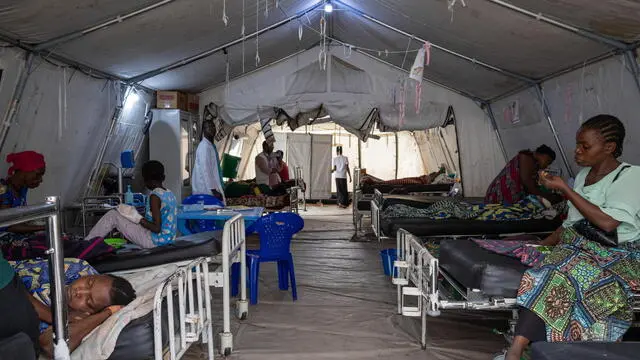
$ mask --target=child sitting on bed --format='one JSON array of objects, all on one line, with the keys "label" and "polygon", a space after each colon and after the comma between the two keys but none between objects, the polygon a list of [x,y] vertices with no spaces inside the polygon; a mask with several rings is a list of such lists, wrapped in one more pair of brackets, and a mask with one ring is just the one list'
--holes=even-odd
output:
[{"label": "child sitting on bed", "polygon": [[[69,340],[68,344],[71,352],[78,347],[84,338],[113,314],[128,304],[136,298],[135,291],[130,283],[123,278],[111,275],[99,275],[97,271],[82,259],[66,258],[64,262],[65,276],[65,287],[63,291],[66,296],[67,305],[69,310]],[[19,261],[10,263],[30,294],[30,300],[36,311],[41,321],[39,343],[43,352],[50,356],[53,350],[52,339],[53,335],[52,322],[49,273],[47,260],[31,260]]]},{"label": "child sitting on bed", "polygon": [[101,218],[85,239],[89,240],[98,237],[104,237],[116,228],[126,239],[144,248],[150,248],[172,244],[175,239],[177,227],[177,204],[176,199],[172,192],[163,187],[165,177],[163,165],[157,161],[147,161],[142,168],[142,176],[146,186],[151,192],[146,205],[145,217],[141,216],[134,207],[127,205],[120,205],[117,210],[111,210]]}]

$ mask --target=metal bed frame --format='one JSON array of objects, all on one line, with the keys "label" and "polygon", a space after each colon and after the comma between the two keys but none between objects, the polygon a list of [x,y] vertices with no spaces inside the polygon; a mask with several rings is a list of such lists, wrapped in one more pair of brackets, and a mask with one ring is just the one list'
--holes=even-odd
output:
[{"label": "metal bed frame", "polygon": [[61,241],[61,234],[60,213],[61,209],[59,197],[47,197],[44,203],[35,205],[5,209],[0,211],[0,227],[4,227],[40,219],[47,219],[47,236],[49,244],[49,249],[47,250],[51,283],[51,289],[53,324],[53,336],[54,352],[59,358],[68,359],[70,354],[67,342],[68,338],[67,308],[66,299],[64,292],[64,269],[63,264],[64,260],[63,247]]},{"label": "metal bed frame", "polygon": [[[372,228],[376,237],[379,241],[383,239],[387,239],[389,238],[382,233],[380,227],[380,213],[384,200],[384,194],[377,189],[374,189],[373,195],[363,195],[361,190],[356,191],[354,186],[354,198],[353,209],[354,224],[356,227],[356,231],[358,231],[358,223],[361,222],[366,213],[370,214]],[[364,211],[359,211],[357,208],[357,201],[371,199],[371,208],[370,212]],[[445,196],[449,193],[440,191],[427,191],[423,192],[410,193],[413,194],[426,194],[436,196]]]},{"label": "metal bed frame", "polygon": [[[241,271],[240,278],[240,298],[236,303],[236,316],[243,321],[248,316],[248,305],[246,287],[246,250],[244,218],[239,213],[224,223],[222,246],[222,254],[214,257],[204,257],[193,260],[176,263],[180,268],[157,288],[154,300],[154,334],[155,360],[164,360],[162,345],[162,330],[161,321],[163,316],[161,311],[162,299],[166,296],[169,334],[164,334],[169,340],[169,360],[179,360],[192,344],[202,337],[202,342],[208,345],[208,360],[214,359],[214,353],[210,287],[223,287],[223,331],[220,335],[220,353],[227,357],[233,350],[233,337],[230,326],[230,283],[231,267],[233,263],[239,262]],[[173,297],[174,286],[178,292],[179,319],[180,331],[178,340],[173,330],[175,325]],[[155,267],[114,272],[119,275],[147,271]],[[195,281],[197,292],[192,288]],[[211,268],[210,264],[218,265]]]},{"label": "metal bed frame", "polygon": [[[304,181],[302,173],[302,167],[298,166],[294,168],[294,175],[296,183],[296,187],[301,190],[302,188],[302,182]],[[306,188],[305,186],[305,191],[301,191],[302,193],[302,198],[300,199],[298,194],[296,194],[296,210],[300,209],[299,208],[299,203],[302,202],[303,206],[303,211],[306,211]]]},{"label": "metal bed frame", "polygon": [[[509,343],[514,332],[518,317],[515,298],[491,297],[484,294],[481,290],[467,288],[458,283],[455,279],[439,266],[439,260],[431,254],[422,244],[419,238],[401,228],[397,235],[398,258],[394,263],[394,275],[392,282],[397,288],[397,310],[399,314],[409,317],[421,317],[422,322],[421,331],[421,347],[426,350],[426,316],[436,317],[440,315],[442,310],[460,310],[511,311],[512,316],[509,322],[509,330],[505,337]],[[635,294],[631,302],[635,313],[640,312],[640,294]],[[456,294],[464,300],[453,299]],[[453,291],[448,289],[447,284]]]},{"label": "metal bed frame", "polygon": [[301,189],[299,186],[295,186],[290,188],[286,191],[289,193],[289,199],[290,203],[289,207],[291,212],[293,212],[297,214],[299,213],[299,208],[300,204],[299,193]]}]

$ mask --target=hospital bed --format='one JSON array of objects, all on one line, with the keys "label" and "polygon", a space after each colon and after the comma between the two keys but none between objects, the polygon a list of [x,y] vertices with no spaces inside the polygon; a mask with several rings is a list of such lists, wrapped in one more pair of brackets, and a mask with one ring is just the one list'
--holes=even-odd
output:
[{"label": "hospital bed", "polygon": [[[153,331],[154,356],[156,360],[163,359],[162,339],[168,339],[171,360],[180,359],[189,346],[201,336],[203,341],[209,348],[209,359],[213,358],[212,332],[210,301],[210,286],[223,288],[223,331],[220,335],[220,352],[226,356],[233,351],[233,336],[230,329],[230,283],[231,265],[239,261],[241,272],[246,272],[246,251],[244,219],[238,214],[226,222],[223,231],[217,231],[193,234],[177,238],[174,245],[119,254],[91,264],[100,272],[128,277],[137,273],[153,272],[169,265],[177,265],[179,269],[158,285],[155,296],[153,317],[147,316],[146,321],[138,320],[134,325],[128,324],[123,333],[134,332],[138,338],[150,338],[143,333]],[[240,299],[236,303],[237,316],[241,319],[246,319],[248,312],[248,304],[246,296],[246,274],[241,274]],[[133,347],[122,345],[115,357],[134,352],[138,354],[149,354],[151,345],[136,342]],[[179,323],[179,332],[178,337],[172,329],[176,328]],[[120,334],[120,338],[126,343],[128,336]],[[174,290],[178,290],[178,298],[174,299]],[[162,309],[163,298],[166,303],[164,313]]]},{"label": "hospital bed", "polygon": [[[519,260],[490,252],[480,247],[469,239],[451,239],[441,241],[439,257],[434,256],[424,245],[420,238],[401,228],[397,235],[398,258],[394,263],[394,277],[391,282],[397,286],[397,311],[404,316],[413,317],[421,317],[422,322],[421,343],[424,350],[426,345],[427,316],[438,317],[443,310],[465,310],[510,311],[512,315],[509,321],[509,330],[506,336],[509,341],[514,331],[517,320],[516,297],[521,278],[527,268]],[[632,301],[634,311],[640,312],[640,294],[636,294]]]},{"label": "hospital bed", "polygon": [[[371,226],[376,237],[379,241],[395,237],[399,229],[404,229],[417,236],[463,236],[486,235],[501,235],[527,233],[538,233],[551,232],[561,225],[559,217],[550,220],[546,219],[513,220],[495,221],[468,220],[454,219],[435,220],[418,217],[412,218],[392,218],[388,219],[381,216],[386,201],[382,193],[376,192],[371,203]],[[481,203],[480,198],[471,198],[464,201]],[[427,207],[433,202],[423,201],[422,206]]]},{"label": "hospital bed", "polygon": [[363,187],[361,183],[361,169],[357,168],[354,170],[353,183],[353,197],[352,212],[353,222],[357,232],[361,226],[362,219],[370,215],[371,211],[371,202],[374,198],[376,191],[382,194],[394,191],[394,195],[400,195],[409,196],[418,195],[422,197],[432,197],[435,199],[445,197],[451,191],[452,184],[434,184],[424,185],[420,184],[398,185],[377,184],[369,185]]}]

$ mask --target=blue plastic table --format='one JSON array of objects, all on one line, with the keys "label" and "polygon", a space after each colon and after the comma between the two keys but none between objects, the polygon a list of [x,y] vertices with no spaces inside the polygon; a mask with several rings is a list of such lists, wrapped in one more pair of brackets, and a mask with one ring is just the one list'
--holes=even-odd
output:
[{"label": "blue plastic table", "polygon": [[237,209],[221,209],[224,211],[218,212],[217,210],[189,211],[184,211],[180,210],[177,217],[178,229],[182,235],[186,235],[191,234],[191,232],[186,225],[186,220],[212,220],[225,221],[231,218],[237,214],[241,214],[244,218],[245,222],[245,230],[261,217],[265,209],[261,207],[255,207],[257,208]]}]

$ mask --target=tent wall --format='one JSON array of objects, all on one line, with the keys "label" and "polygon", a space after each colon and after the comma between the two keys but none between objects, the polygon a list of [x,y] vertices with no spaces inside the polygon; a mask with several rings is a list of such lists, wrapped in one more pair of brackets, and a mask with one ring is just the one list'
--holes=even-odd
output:
[{"label": "tent wall", "polygon": [[[100,148],[107,135],[115,107],[120,104],[118,83],[89,77],[72,69],[59,67],[36,58],[29,74],[15,121],[10,128],[2,152],[2,160],[10,152],[32,150],[44,153],[47,164],[47,170],[42,186],[29,192],[29,201],[36,202],[48,195],[61,195],[65,206],[73,203],[83,195]],[[103,162],[119,164],[121,150],[130,149],[135,151],[137,164],[134,174],[134,188],[142,191],[142,183],[139,171],[142,164],[148,157],[143,130],[145,109],[152,101],[152,94],[138,89],[134,100],[126,101],[120,118],[108,140]],[[18,76],[25,65],[25,52],[16,49],[4,48],[0,50],[0,68],[4,71],[0,88],[0,110],[3,115],[8,111],[18,80]],[[0,172],[5,173],[9,165],[1,161]]]},{"label": "tent wall", "polygon": [[[545,82],[543,88],[549,107],[553,123],[561,143],[569,161],[569,165],[575,174],[579,169],[572,158],[575,145],[575,134],[580,125],[592,116],[603,113],[615,115],[625,124],[627,135],[622,159],[631,163],[640,163],[640,139],[631,135],[640,132],[640,124],[637,120],[637,115],[640,111],[640,94],[624,57],[619,56],[586,67]],[[518,150],[529,148],[533,149],[544,142],[557,151],[558,147],[543,112],[541,103],[534,90],[527,90],[492,104],[500,132],[509,156],[514,156]],[[504,120],[503,112],[507,105],[515,100],[519,100],[521,124],[511,125]],[[558,151],[558,157],[553,167],[565,169],[564,174],[568,174]]]},{"label": "tent wall", "polygon": [[[286,91],[286,79],[292,74],[317,60],[317,49],[313,49],[269,67],[264,71],[248,74],[229,83],[227,96],[227,85],[222,85],[205,91],[200,94],[201,106],[210,102],[223,106],[221,113],[227,122],[235,125],[255,122],[258,117],[258,109],[261,116],[273,116],[273,105],[281,106],[292,115],[312,105],[316,106],[332,99],[315,94],[308,96],[288,97],[286,103],[277,103]],[[422,104],[444,104],[445,114],[448,104],[453,106],[456,116],[460,148],[460,157],[465,195],[470,196],[482,196],[490,182],[505,163],[499,144],[489,120],[477,103],[470,99],[438,86],[424,82],[422,92]],[[398,79],[407,75],[395,68],[367,56],[354,52],[348,58],[337,51],[333,51],[333,55],[350,64],[368,73],[372,79],[372,84],[381,103],[389,103],[394,93]],[[336,114],[329,111],[338,124],[344,127],[358,128],[372,108],[379,105],[376,101],[361,102],[362,96],[352,94],[342,99],[344,107]],[[413,107],[411,101],[407,106],[407,118],[402,128],[406,130],[423,130],[441,124],[444,118],[436,118],[432,116],[412,117]],[[398,122],[397,118],[382,116],[387,126],[397,127]],[[421,113],[434,115],[430,110]],[[389,174],[391,179],[396,174]]]},{"label": "tent wall", "polygon": [[430,173],[439,170],[441,164],[445,164],[448,171],[460,175],[459,170],[459,155],[456,132],[455,126],[451,125],[444,128],[435,128],[415,133],[414,136],[419,146],[421,156],[426,168],[426,173]]},{"label": "tent wall", "polygon": [[[111,115],[116,102],[116,92],[112,83],[91,78],[68,69],[66,73],[67,78],[66,95],[66,117],[64,105],[63,69],[37,59],[28,78],[19,110],[14,123],[10,127],[5,145],[2,150],[3,158],[10,152],[32,150],[44,153],[47,163],[47,172],[42,185],[29,193],[29,201],[36,203],[48,195],[61,195],[65,205],[75,201],[83,192],[100,147],[95,145],[103,139],[109,127]],[[8,105],[5,101],[9,92],[13,93],[16,84],[11,75],[17,73],[18,67],[22,66],[24,55],[21,51],[5,48],[1,54],[3,66],[8,66],[5,71],[8,75],[3,81],[1,86],[2,112],[5,113]],[[0,172],[6,173],[8,165],[2,161]],[[63,119],[58,118],[61,110]]]}]

